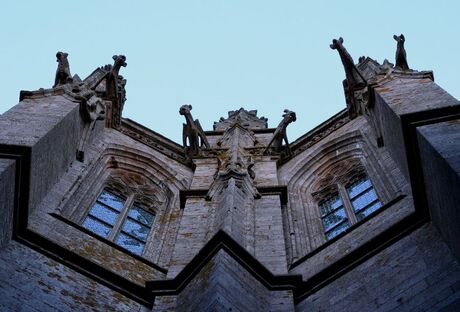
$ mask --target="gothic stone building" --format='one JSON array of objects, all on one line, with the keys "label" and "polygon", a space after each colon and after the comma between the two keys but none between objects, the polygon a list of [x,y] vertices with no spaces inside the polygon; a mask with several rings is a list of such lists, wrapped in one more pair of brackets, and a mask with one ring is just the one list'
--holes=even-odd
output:
[{"label": "gothic stone building", "polygon": [[297,120],[294,112],[286,110],[277,128],[268,128],[266,119],[257,115],[257,111],[241,109],[230,112],[205,131],[192,116],[190,105],[181,106],[179,113],[185,117],[182,145],[122,116],[126,81],[118,72],[126,65],[124,56],[114,56],[114,64],[98,68],[84,80],[70,74],[66,53],[59,52],[55,84],[52,88],[21,92],[19,103],[0,117],[0,311],[460,311],[460,103],[435,83],[432,72],[411,70],[406,61],[403,36],[394,36],[398,43],[395,65],[362,57],[356,65],[339,38],[330,45],[339,52],[345,71],[343,85],[347,107],[293,142],[287,140],[288,125]]}]

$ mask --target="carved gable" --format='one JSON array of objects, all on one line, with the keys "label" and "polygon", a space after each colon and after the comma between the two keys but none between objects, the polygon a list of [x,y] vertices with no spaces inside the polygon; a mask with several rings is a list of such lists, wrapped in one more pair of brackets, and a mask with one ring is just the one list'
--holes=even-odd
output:
[{"label": "carved gable", "polygon": [[214,123],[213,127],[215,131],[224,131],[236,123],[240,125],[245,128],[254,129],[266,129],[268,126],[268,119],[264,117],[257,117],[257,110],[252,110],[248,111],[243,108],[238,109],[240,110],[232,111],[228,111],[228,117],[226,118],[221,117],[219,121]]}]

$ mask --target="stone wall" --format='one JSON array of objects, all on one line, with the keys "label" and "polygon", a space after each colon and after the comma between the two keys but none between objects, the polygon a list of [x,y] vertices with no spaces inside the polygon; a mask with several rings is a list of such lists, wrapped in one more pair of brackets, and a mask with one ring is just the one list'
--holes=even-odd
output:
[{"label": "stone wall", "polygon": [[296,311],[372,311],[376,312],[391,311],[455,311],[460,305],[460,266],[453,256],[435,229],[431,224],[427,224],[376,255],[325,287],[305,299],[296,306]]},{"label": "stone wall", "polygon": [[145,312],[151,310],[102,285],[97,282],[78,273],[72,269],[34,251],[30,248],[13,241],[5,248],[0,250],[0,311],[52,312],[63,311],[116,311]]},{"label": "stone wall", "polygon": [[157,312],[170,311],[225,311],[242,312],[246,311],[261,312],[270,311],[274,312],[289,311],[294,311],[294,304],[291,291],[271,291],[246,270],[233,258],[221,249],[180,292],[177,296],[166,296],[157,298],[153,311]]},{"label": "stone wall", "polygon": [[0,194],[2,194],[0,200],[0,249],[8,244],[12,237],[13,227],[13,213],[15,197],[14,193],[15,189],[15,161],[11,159],[0,159]]}]

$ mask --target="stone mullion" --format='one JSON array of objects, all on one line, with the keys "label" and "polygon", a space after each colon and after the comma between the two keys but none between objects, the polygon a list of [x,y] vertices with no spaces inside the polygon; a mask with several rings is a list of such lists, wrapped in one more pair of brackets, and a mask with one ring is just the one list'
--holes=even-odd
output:
[{"label": "stone mullion", "polygon": [[357,219],[350,199],[348,195],[348,193],[346,189],[342,184],[338,184],[338,188],[341,199],[342,197],[342,202],[348,217],[350,221],[350,225],[357,223]]},{"label": "stone mullion", "polygon": [[120,232],[121,228],[122,225],[127,216],[130,207],[133,205],[134,201],[134,194],[131,194],[126,200],[123,209],[120,213],[120,214],[108,238],[109,240],[114,241],[116,236]]}]

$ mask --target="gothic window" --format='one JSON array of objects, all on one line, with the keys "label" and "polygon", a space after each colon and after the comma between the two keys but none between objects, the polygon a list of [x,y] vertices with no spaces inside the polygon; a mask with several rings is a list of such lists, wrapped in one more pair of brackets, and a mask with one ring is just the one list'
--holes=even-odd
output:
[{"label": "gothic window", "polygon": [[346,190],[353,209],[353,212],[356,216],[357,221],[361,220],[367,216],[381,207],[382,205],[372,184],[370,180],[366,176],[362,176],[346,187]]},{"label": "gothic window", "polygon": [[118,245],[138,255],[142,254],[154,221],[155,215],[151,210],[136,201],[136,195],[123,196],[105,188],[98,197],[86,216],[83,221],[82,226],[94,233],[111,241],[113,241]]},{"label": "gothic window", "polygon": [[326,192],[323,192],[322,198],[319,202],[319,206],[326,239],[329,240],[341,233],[354,224],[360,221],[371,214],[382,206],[375,189],[366,174],[361,171],[360,173],[351,177],[342,177],[326,187]]},{"label": "gothic window", "polygon": [[325,200],[320,204],[321,216],[323,223],[326,236],[329,239],[344,231],[349,225],[348,218],[341,198],[338,194],[334,194]]}]

